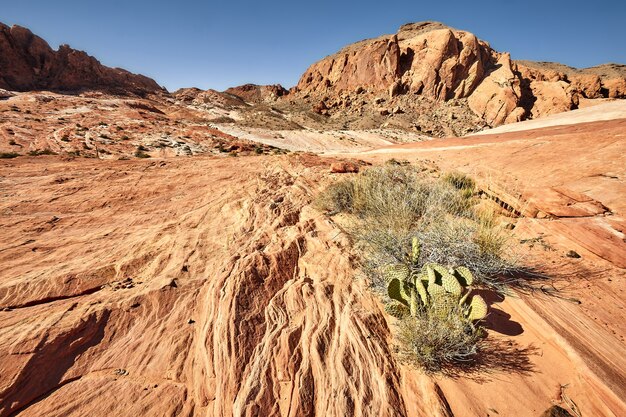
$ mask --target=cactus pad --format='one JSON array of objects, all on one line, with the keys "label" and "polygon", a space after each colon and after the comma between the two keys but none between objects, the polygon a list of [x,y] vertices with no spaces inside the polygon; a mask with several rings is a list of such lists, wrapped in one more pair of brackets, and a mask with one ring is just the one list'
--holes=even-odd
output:
[{"label": "cactus pad", "polygon": [[460,297],[463,289],[456,277],[447,271],[444,271],[441,279],[442,285],[447,292],[459,297]]},{"label": "cactus pad", "polygon": [[470,321],[474,321],[481,320],[485,318],[488,312],[488,307],[486,303],[483,298],[479,294],[472,297],[470,305],[470,309],[467,318]]},{"label": "cactus pad", "polygon": [[460,283],[464,286],[468,286],[472,285],[474,281],[473,276],[471,272],[468,268],[464,266],[460,266],[455,269],[457,278],[458,278]]},{"label": "cactus pad", "polygon": [[396,318],[401,319],[408,316],[410,313],[409,309],[403,304],[397,303],[393,303],[391,304],[387,304],[385,307],[385,311],[390,315]]},{"label": "cactus pad", "polygon": [[408,301],[406,296],[406,292],[404,290],[404,282],[396,278],[389,280],[387,289],[389,297],[392,299],[397,301],[407,306],[408,306]]},{"label": "cactus pad", "polygon": [[404,264],[392,264],[394,265],[389,265],[384,268],[383,275],[386,281],[389,282],[394,279],[397,279],[402,282],[406,280],[409,276],[410,270],[408,266]]},{"label": "cactus pad", "polygon": [[417,237],[413,237],[412,242],[412,247],[411,262],[416,265],[418,262],[420,254],[420,250],[421,250],[418,238]]}]

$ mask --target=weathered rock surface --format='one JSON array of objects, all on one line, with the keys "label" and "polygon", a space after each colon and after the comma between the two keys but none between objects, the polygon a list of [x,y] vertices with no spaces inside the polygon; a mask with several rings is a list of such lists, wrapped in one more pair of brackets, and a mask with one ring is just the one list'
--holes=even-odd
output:
[{"label": "weathered rock surface", "polygon": [[165,91],[155,81],[147,77],[131,73],[122,69],[103,66],[99,61],[83,52],[72,49],[67,45],[63,45],[55,52],[43,39],[35,35],[28,29],[18,26],[11,27],[0,23],[0,88],[17,91],[47,90],[51,91],[72,92],[90,90],[105,91],[118,94],[132,94],[143,95],[149,93],[157,93]]},{"label": "weathered rock surface", "polygon": [[[626,67],[614,64],[579,71],[565,66],[511,60],[509,56],[495,51],[485,42],[468,32],[450,28],[438,22],[422,22],[402,26],[396,34],[358,42],[314,64],[304,73],[294,91],[301,96],[316,96],[339,97],[359,91],[388,95],[391,100],[402,95],[420,96],[433,101],[468,99],[469,108],[491,126],[514,122],[528,118],[535,118],[576,108],[579,98],[625,98]],[[359,101],[351,100],[349,105],[359,107]]]}]

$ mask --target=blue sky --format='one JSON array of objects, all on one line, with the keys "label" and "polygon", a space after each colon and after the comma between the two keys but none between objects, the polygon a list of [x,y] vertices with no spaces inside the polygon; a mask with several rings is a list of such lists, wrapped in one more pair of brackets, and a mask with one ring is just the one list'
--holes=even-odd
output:
[{"label": "blue sky", "polygon": [[184,0],[171,1],[117,0],[0,0],[0,21],[8,25],[17,24],[27,27],[46,40],[54,49],[64,42],[93,55],[106,65],[117,66],[152,77],[171,91],[181,87],[194,86],[221,90],[248,82],[260,84],[280,83],[287,87],[296,84],[299,77],[310,64],[352,42],[394,32],[404,23],[426,20],[435,20],[472,32],[498,50],[511,52],[513,59],[550,60],[578,67],[586,67],[608,62],[626,63],[626,0],[564,1],[555,0],[493,1],[412,0],[384,1],[326,1],[244,1],[240,0],[212,1]]}]

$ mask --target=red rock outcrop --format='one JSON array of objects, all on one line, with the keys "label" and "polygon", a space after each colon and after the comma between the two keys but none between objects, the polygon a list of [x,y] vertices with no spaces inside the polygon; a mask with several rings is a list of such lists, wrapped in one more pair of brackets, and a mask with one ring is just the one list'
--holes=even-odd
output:
[{"label": "red rock outcrop", "polygon": [[142,75],[134,74],[122,69],[103,66],[98,60],[81,51],[75,50],[64,44],[55,52],[42,38],[35,35],[28,29],[18,26],[10,27],[0,23],[0,88],[17,91],[45,90],[61,92],[74,92],[88,90],[97,90],[120,94],[132,94],[143,95],[147,93],[155,93],[164,91],[155,81]]},{"label": "red rock outcrop", "polygon": [[266,85],[246,84],[244,85],[230,88],[224,91],[224,93],[231,94],[240,98],[246,102],[251,103],[259,103],[267,101],[272,101],[288,94],[289,93],[281,84],[270,85]]},{"label": "red rock outcrop", "polygon": [[507,54],[503,54],[498,61],[496,65],[497,69],[486,76],[470,96],[468,102],[469,106],[474,112],[482,117],[492,126],[521,120],[525,114],[525,110],[518,105],[521,94],[520,80],[515,77],[511,64],[510,56]]},{"label": "red rock outcrop", "polygon": [[403,25],[398,33],[356,43],[314,64],[304,73],[294,91],[301,96],[311,96],[341,97],[352,92],[365,91],[375,94],[387,93],[391,99],[402,94],[416,95],[438,102],[456,99],[468,99],[467,104],[472,111],[492,126],[538,117],[577,108],[579,98],[624,98],[626,87],[626,72],[622,66],[614,64],[583,70],[578,70],[558,64],[535,63],[524,61],[512,61],[509,56],[498,52],[469,32],[453,29],[435,21]]}]

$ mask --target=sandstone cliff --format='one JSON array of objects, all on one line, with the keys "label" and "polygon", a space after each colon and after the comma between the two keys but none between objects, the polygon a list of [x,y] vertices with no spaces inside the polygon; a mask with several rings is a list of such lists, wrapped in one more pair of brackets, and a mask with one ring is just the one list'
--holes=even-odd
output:
[{"label": "sandstone cliff", "polygon": [[18,26],[10,27],[0,23],[0,88],[15,91],[46,90],[61,92],[74,92],[88,90],[96,90],[114,93],[141,95],[164,91],[154,80],[144,76],[134,74],[122,69],[103,66],[98,60],[81,51],[75,50],[64,44],[55,52],[43,39],[35,35],[28,29]]},{"label": "sandstone cliff", "polygon": [[436,22],[421,22],[402,26],[397,34],[358,42],[314,64],[304,73],[294,91],[301,96],[313,95],[331,97],[365,91],[375,94],[388,94],[391,99],[402,95],[417,96],[436,102],[467,99],[466,105],[487,124],[491,126],[537,117],[577,108],[581,99],[622,98],[626,96],[626,72],[623,67],[615,64],[579,70],[564,66],[550,66],[543,63],[518,62],[511,60],[508,54],[495,51],[485,42],[468,32],[451,28]]}]

